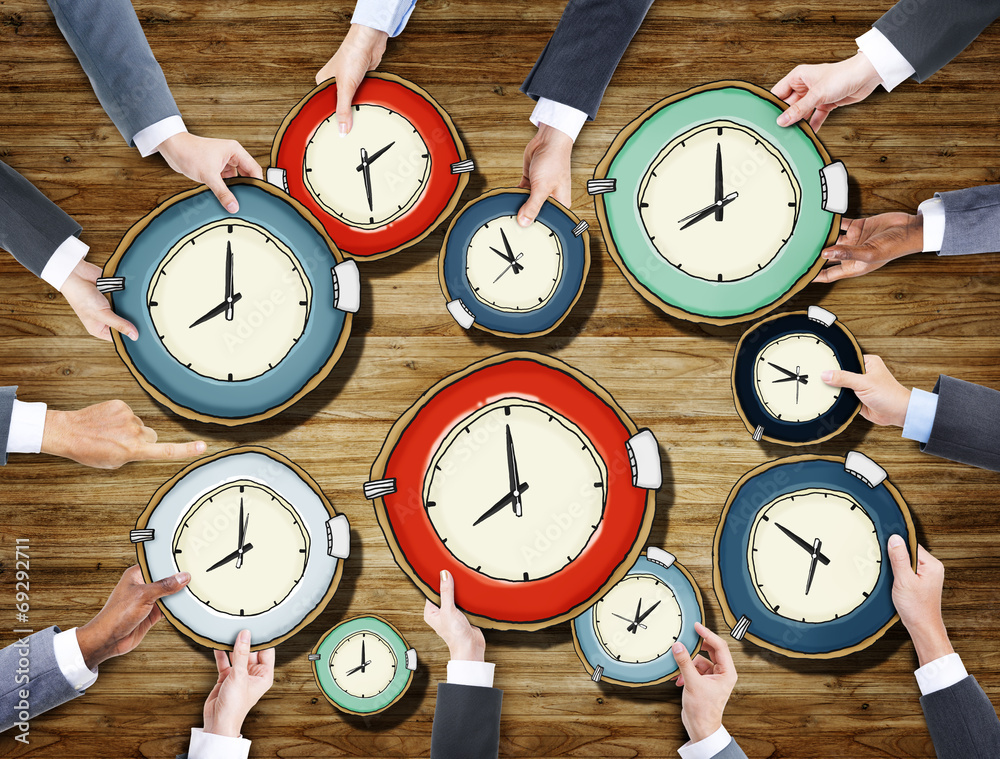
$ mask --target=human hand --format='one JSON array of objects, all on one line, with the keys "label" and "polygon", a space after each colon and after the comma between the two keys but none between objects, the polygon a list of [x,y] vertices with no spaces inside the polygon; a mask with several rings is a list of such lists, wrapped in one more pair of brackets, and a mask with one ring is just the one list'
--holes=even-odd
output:
[{"label": "human hand", "polygon": [[172,169],[197,182],[208,186],[228,212],[237,213],[239,206],[235,196],[225,183],[224,179],[239,176],[263,179],[261,167],[251,155],[236,141],[201,137],[185,132],[180,132],[163,141],[157,149]]},{"label": "human hand", "polygon": [[544,124],[539,124],[538,131],[525,148],[523,160],[523,175],[518,187],[530,190],[529,197],[518,212],[518,222],[523,228],[533,223],[549,195],[569,209],[571,202],[571,159],[573,140],[564,132]]},{"label": "human hand", "polygon": [[112,328],[134,341],[138,339],[137,329],[129,322],[114,313],[107,299],[97,288],[96,282],[101,275],[100,268],[81,259],[61,288],[62,293],[90,334],[103,340],[112,341],[110,332]]},{"label": "human hand", "polygon": [[838,107],[862,101],[883,81],[864,53],[858,52],[854,57],[833,64],[801,65],[796,67],[772,88],[771,93],[785,101],[790,107],[777,117],[778,126],[790,126],[805,118],[809,118],[809,124],[817,132],[831,111]]},{"label": "human hand", "polygon": [[888,539],[888,552],[893,574],[892,598],[895,607],[915,646],[920,666],[953,652],[943,620],[941,603],[944,575],[944,565],[920,545],[917,550],[917,571],[913,570],[906,544],[902,537],[894,534]]},{"label": "human hand", "polygon": [[368,72],[377,68],[385,51],[388,37],[387,33],[359,24],[353,24],[336,53],[316,75],[316,83],[319,84],[332,77],[336,79],[337,89],[337,105],[336,116],[341,136],[348,134],[353,126],[353,121],[351,107],[355,92]]},{"label": "human hand", "polygon": [[834,387],[846,387],[853,390],[862,403],[861,415],[872,423],[883,426],[890,425],[903,427],[911,393],[895,379],[878,355],[864,355],[865,373],[859,374],[841,370],[824,371],[821,375],[822,382]]},{"label": "human hand", "polygon": [[251,634],[249,630],[243,630],[238,634],[232,654],[217,650],[214,653],[219,677],[204,706],[204,732],[233,737],[240,736],[243,721],[250,710],[269,689],[273,683],[275,656],[274,648],[251,652]]},{"label": "human hand", "polygon": [[156,444],[157,433],[142,422],[122,400],[112,400],[74,411],[46,410],[41,451],[75,461],[86,466],[107,469],[116,469],[129,462],[143,460],[174,460],[188,458],[206,451],[206,445],[202,440],[180,444]]},{"label": "human hand", "polygon": [[823,258],[843,263],[822,269],[813,281],[823,283],[831,283],[841,279],[862,276],[883,266],[890,261],[923,250],[923,216],[900,213],[886,213],[864,219],[841,219],[841,235],[836,244],[825,249],[822,253]]},{"label": "human hand", "polygon": [[685,646],[679,641],[674,644],[672,650],[681,674],[674,683],[683,687],[681,719],[692,742],[701,741],[715,733],[722,726],[722,716],[731,693],[737,681],[737,672],[727,645],[723,639],[699,623],[695,623],[695,630],[703,639],[703,652],[708,656],[700,655],[692,659]]},{"label": "human hand", "polygon": [[88,623],[77,629],[77,639],[86,666],[92,670],[107,659],[125,654],[137,647],[151,627],[163,616],[155,600],[176,593],[190,581],[190,573],[181,572],[152,583],[145,583],[139,565],[134,565],[125,571],[100,612]]},{"label": "human hand", "polygon": [[454,583],[452,575],[446,570],[442,570],[440,576],[440,608],[429,601],[425,601],[424,620],[448,645],[451,660],[484,661],[485,649],[485,639],[481,630],[471,625],[463,612],[456,607],[454,601]]}]

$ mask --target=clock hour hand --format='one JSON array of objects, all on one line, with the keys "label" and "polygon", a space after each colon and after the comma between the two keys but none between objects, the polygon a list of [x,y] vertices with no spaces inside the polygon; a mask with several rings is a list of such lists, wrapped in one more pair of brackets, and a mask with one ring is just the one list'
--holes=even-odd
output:
[{"label": "clock hour hand", "polygon": [[[812,555],[813,552],[813,546],[783,526],[779,522],[775,525],[794,542]],[[819,561],[825,565],[829,565],[830,561],[825,555],[820,552],[819,551],[818,556]]]},{"label": "clock hour hand", "polygon": [[798,371],[794,372],[779,366],[771,362],[766,362],[772,367],[786,375],[787,379],[773,381],[774,383],[786,381],[797,380],[803,384],[807,384],[808,375],[800,375]]},{"label": "clock hour hand", "polygon": [[490,249],[494,252],[504,260],[514,265],[515,270],[523,269],[523,266],[516,261],[522,256],[519,256],[516,258],[503,253],[490,245]]},{"label": "clock hour hand", "polygon": [[712,215],[718,209],[720,210],[738,198],[738,192],[734,191],[721,200],[714,203],[701,210],[681,219],[678,223],[684,223],[680,230],[685,229]]},{"label": "clock hour hand", "polygon": [[360,148],[362,170],[368,203],[370,211],[373,211],[373,206],[371,182],[369,163],[367,152],[364,148]]},{"label": "clock hour hand", "polygon": [[723,199],[723,172],[721,148],[721,143],[717,143],[717,147],[715,171],[715,200],[717,207],[715,210],[715,221],[723,221],[724,210],[722,205],[718,205]]},{"label": "clock hour hand", "polygon": [[[377,151],[372,155],[367,158],[367,163],[369,166],[395,144],[392,141],[390,144]],[[364,170],[365,165],[364,161],[356,167],[356,171],[360,172]]]},{"label": "clock hour hand", "polygon": [[248,543],[240,550],[234,551],[204,571],[208,572],[218,568],[248,552],[253,548],[253,543]]},{"label": "clock hour hand", "polygon": [[360,670],[360,671],[364,672],[364,668],[372,663],[370,659],[367,661],[363,662],[363,664],[352,669],[347,672],[346,675],[350,675]]},{"label": "clock hour hand", "polygon": [[195,327],[227,311],[231,311],[232,305],[239,301],[242,297],[241,293],[237,293],[232,296],[232,304],[228,299],[215,307],[190,325],[189,328]]},{"label": "clock hour hand", "polygon": [[233,294],[234,290],[233,255],[230,241],[227,241],[226,266],[225,301],[227,305],[225,317],[227,321],[232,321],[234,317],[233,305],[235,302]]},{"label": "clock hour hand", "polygon": [[816,567],[819,557],[819,552],[821,545],[821,541],[817,538],[814,542],[812,549],[812,558],[810,564],[805,593],[808,596],[814,576]]},{"label": "clock hour hand", "polygon": [[808,375],[798,375],[800,376],[795,376],[773,380],[772,384],[782,383],[794,381],[797,381],[802,384],[808,384]]},{"label": "clock hour hand", "polygon": [[[486,512],[476,520],[472,525],[475,526],[504,509],[508,504],[512,503],[515,497],[512,491],[505,496]],[[518,491],[523,494],[529,487],[527,483],[520,483],[518,486]]]},{"label": "clock hour hand", "polygon": [[660,600],[652,605],[652,606],[639,616],[637,618],[629,627],[629,631],[635,633],[636,629],[651,613],[660,604]]}]

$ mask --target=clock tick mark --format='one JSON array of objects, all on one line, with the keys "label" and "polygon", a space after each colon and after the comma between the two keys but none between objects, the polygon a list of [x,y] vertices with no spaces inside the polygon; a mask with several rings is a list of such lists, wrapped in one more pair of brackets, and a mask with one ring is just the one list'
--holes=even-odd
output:
[{"label": "clock tick mark", "polygon": [[426,504],[426,508],[431,508],[437,505],[435,501],[428,501]]},{"label": "clock tick mark", "polygon": [[529,574],[528,572],[524,572],[523,575],[523,579],[524,581],[528,581],[529,579]]}]

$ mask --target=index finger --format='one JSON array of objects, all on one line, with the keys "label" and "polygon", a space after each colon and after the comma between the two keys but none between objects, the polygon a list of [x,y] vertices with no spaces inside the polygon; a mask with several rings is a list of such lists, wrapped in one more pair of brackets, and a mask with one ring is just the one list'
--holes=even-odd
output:
[{"label": "index finger", "polygon": [[205,452],[206,446],[205,441],[193,441],[185,444],[173,443],[147,443],[140,447],[136,460],[177,460],[186,459]]},{"label": "index finger", "polygon": [[702,636],[703,640],[703,651],[707,650],[709,657],[714,663],[725,671],[732,671],[736,668],[727,644],[721,637],[700,623],[696,623],[695,629],[698,634]]},{"label": "index finger", "polygon": [[780,99],[784,100],[791,96],[794,91],[792,84],[795,74],[795,68],[772,87],[771,93]]}]

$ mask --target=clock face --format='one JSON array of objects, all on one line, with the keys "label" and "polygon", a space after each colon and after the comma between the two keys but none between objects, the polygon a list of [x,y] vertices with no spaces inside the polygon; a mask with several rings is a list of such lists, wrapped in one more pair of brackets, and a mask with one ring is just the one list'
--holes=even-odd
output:
[{"label": "clock face", "polygon": [[[669,263],[693,277],[711,281],[729,282],[751,276],[771,263],[792,234],[803,195],[797,179],[782,153],[754,130],[727,120],[719,120],[698,126],[674,138],[653,161],[639,189],[639,211],[645,231],[658,253]],[[763,217],[769,221],[766,226],[758,224]]]},{"label": "clock face", "polygon": [[205,605],[219,612],[235,616],[252,616],[276,607],[284,600],[303,576],[308,559],[310,542],[299,515],[291,504],[267,486],[248,480],[238,480],[215,488],[194,503],[180,521],[173,542],[173,555],[178,570],[192,574],[187,589]]},{"label": "clock face", "polygon": [[378,228],[404,215],[414,206],[429,176],[431,165],[430,151],[418,131],[403,115],[381,105],[361,103],[353,107],[353,129],[345,136],[340,136],[336,115],[331,115],[319,125],[306,147],[304,161],[305,182],[311,195],[330,213],[352,226],[364,229]]},{"label": "clock face", "polygon": [[334,681],[344,692],[357,698],[372,698],[382,693],[390,684],[395,676],[398,662],[391,645],[378,635],[369,631],[359,631],[348,636],[337,645],[329,661],[329,668]]},{"label": "clock face", "polygon": [[847,171],[842,162],[835,160],[808,126],[778,127],[775,121],[785,106],[768,91],[744,81],[719,81],[695,87],[654,104],[619,133],[588,182],[609,253],[631,285],[652,304],[679,319],[723,325],[759,318],[810,283],[824,263],[820,252],[838,238],[841,214],[847,209]]},{"label": "clock face", "polygon": [[814,334],[798,332],[784,335],[767,344],[760,352],[754,365],[754,381],[758,395],[768,412],[777,419],[793,422],[804,422],[818,418],[828,412],[840,396],[841,389],[827,384],[821,380],[822,371],[842,369],[835,352],[828,344]]},{"label": "clock face", "polygon": [[586,375],[556,359],[533,352],[513,352],[487,358],[437,382],[393,426],[364,486],[397,564],[429,598],[437,602],[441,570],[452,572],[459,590],[455,601],[478,627],[537,630],[577,616],[618,581],[634,563],[652,523],[655,490],[661,481],[659,448],[650,430],[638,430],[609,394]]},{"label": "clock face", "polygon": [[681,606],[672,589],[653,574],[629,574],[609,591],[594,607],[593,626],[599,641],[609,655],[619,661],[638,664],[651,661],[667,653],[680,634],[683,620]]},{"label": "clock face", "polygon": [[753,525],[748,556],[751,577],[760,600],[775,613],[792,620],[813,623],[822,623],[850,614],[870,596],[881,574],[882,550],[875,526],[864,508],[848,494],[826,489],[804,489],[779,497],[759,511]]},{"label": "clock face", "polygon": [[[607,484],[607,469],[591,442],[576,424],[543,404],[508,397],[482,407],[453,426],[433,456],[424,485],[424,501],[429,519],[441,541],[456,559],[474,571],[496,579],[519,582],[541,579],[561,570],[582,553],[603,518]],[[552,533],[542,551],[536,545],[538,534]]]},{"label": "clock face", "polygon": [[563,254],[561,242],[555,231],[537,220],[526,229],[520,226],[514,214],[500,217],[482,226],[473,236],[468,248],[466,263],[466,274],[477,300],[499,310],[525,312],[543,308],[553,297],[563,272]]},{"label": "clock face", "polygon": [[157,334],[170,355],[193,372],[219,381],[242,381],[258,377],[278,365],[302,336],[309,317],[312,289],[297,257],[273,232],[253,223],[230,217],[204,225],[179,240],[161,261],[149,286],[147,304]]}]

